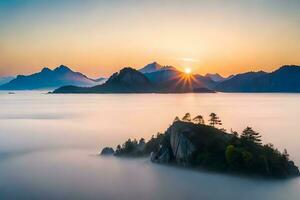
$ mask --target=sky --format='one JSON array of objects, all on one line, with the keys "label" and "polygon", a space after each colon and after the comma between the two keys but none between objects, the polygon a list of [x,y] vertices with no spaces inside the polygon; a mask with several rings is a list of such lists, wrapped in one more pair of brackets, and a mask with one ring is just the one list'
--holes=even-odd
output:
[{"label": "sky", "polygon": [[300,1],[296,0],[171,0],[148,1],[144,0],[37,0],[0,0],[0,76],[4,76],[20,74],[30,74],[38,71],[45,67],[54,68],[62,64],[66,65],[91,77],[108,76],[123,67],[128,66],[139,68],[151,62],[156,61],[163,65],[172,65],[181,69],[191,68],[193,72],[203,74],[217,72],[225,76],[242,72],[262,70],[271,71],[285,64],[300,64]]}]

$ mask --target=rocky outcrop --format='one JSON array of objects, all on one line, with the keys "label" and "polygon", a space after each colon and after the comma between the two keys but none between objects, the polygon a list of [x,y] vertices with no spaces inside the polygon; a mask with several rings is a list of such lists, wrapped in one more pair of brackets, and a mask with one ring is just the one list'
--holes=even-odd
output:
[{"label": "rocky outcrop", "polygon": [[150,156],[151,161],[155,163],[172,164],[187,167],[193,167],[222,172],[227,173],[251,175],[255,175],[273,178],[285,178],[299,176],[300,174],[298,167],[290,159],[286,150],[282,153],[273,147],[273,145],[264,145],[246,136],[244,131],[248,130],[247,134],[258,135],[255,131],[250,132],[247,127],[240,136],[236,133],[227,133],[222,129],[217,128],[203,124],[195,124],[191,122],[177,120],[163,133],[158,133],[155,138],[154,135],[149,141],[145,143],[142,137],[139,142],[135,139],[133,140],[129,139],[123,144],[118,146],[114,154],[111,148],[103,149],[103,154],[109,153],[119,157],[135,157]]},{"label": "rocky outcrop", "polygon": [[161,147],[157,153],[151,152],[150,160],[155,163],[170,163],[171,161],[172,156],[173,156],[172,152],[169,148]]},{"label": "rocky outcrop", "polygon": [[177,163],[181,163],[184,164],[188,163],[189,159],[190,159],[192,154],[196,149],[195,147],[188,138],[187,138],[185,133],[187,133],[191,131],[188,127],[179,128],[175,126],[171,126],[167,131],[167,135],[168,133],[170,136],[170,145],[173,153],[173,157],[174,157]]},{"label": "rocky outcrop", "polygon": [[170,126],[168,130],[166,132],[166,137],[168,137],[169,144],[165,145],[162,145],[157,153],[152,153],[151,156],[151,161],[159,163],[168,163],[172,161],[176,162],[177,164],[184,165],[188,165],[190,162],[193,153],[195,152],[196,148],[192,143],[187,136],[187,133],[190,133],[192,130],[187,127],[183,126],[178,126],[178,124],[174,126]]},{"label": "rocky outcrop", "polygon": [[114,153],[114,149],[110,147],[107,147],[103,148],[100,154],[101,155],[108,156],[109,155],[113,155]]}]

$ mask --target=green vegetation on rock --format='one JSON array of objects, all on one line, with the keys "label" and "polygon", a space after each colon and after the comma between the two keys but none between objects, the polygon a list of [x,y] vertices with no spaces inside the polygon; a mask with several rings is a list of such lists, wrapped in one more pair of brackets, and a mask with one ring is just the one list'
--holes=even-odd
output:
[{"label": "green vegetation on rock", "polygon": [[242,133],[238,134],[237,132],[232,131],[228,133],[222,128],[215,128],[221,124],[221,120],[216,114],[212,113],[209,120],[210,125],[204,125],[204,118],[200,115],[193,118],[194,124],[191,116],[188,112],[181,120],[177,116],[172,125],[167,129],[165,133],[159,133],[147,142],[142,138],[138,141],[129,139],[122,145],[118,145],[114,154],[115,156],[132,157],[151,156],[151,161],[158,163],[165,163],[204,169],[209,170],[227,173],[253,175],[275,178],[283,178],[299,176],[299,170],[290,159],[286,149],[282,153],[271,144],[262,144],[261,139],[261,135],[250,127],[245,128]]}]

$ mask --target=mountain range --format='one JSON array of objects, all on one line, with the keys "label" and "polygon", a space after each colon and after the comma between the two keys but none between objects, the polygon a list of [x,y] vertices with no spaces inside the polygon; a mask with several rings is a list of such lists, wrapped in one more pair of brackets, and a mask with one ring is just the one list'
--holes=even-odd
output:
[{"label": "mountain range", "polygon": [[0,77],[0,85],[6,84],[7,83],[14,79],[16,77],[11,76],[8,76],[4,77]]},{"label": "mountain range", "polygon": [[[212,91],[202,86],[202,84],[191,80],[189,85],[188,83],[181,79],[181,77],[186,76],[182,72],[171,70],[156,71],[151,73],[146,73],[144,74],[137,70],[129,67],[127,67],[114,74],[103,84],[92,87],[89,87],[65,86],[57,89],[52,93],[174,93],[197,92],[212,92]],[[159,73],[157,72],[173,74],[173,73],[178,73],[174,77],[167,79],[150,79],[147,77],[153,73]]]},{"label": "mountain range", "polygon": [[172,66],[163,66],[156,62],[152,62],[138,70],[128,67],[124,68],[118,72],[111,75],[109,79],[102,78],[94,80],[78,72],[74,72],[69,68],[63,65],[58,67],[53,70],[46,68],[37,73],[27,76],[20,75],[8,82],[0,86],[1,90],[20,90],[57,88],[53,93],[150,93],[174,93],[197,92],[212,92],[216,91],[221,92],[293,92],[295,93],[300,92],[300,66],[294,65],[285,65],[270,73],[262,71],[254,72],[249,72],[233,75],[226,78],[218,74],[207,74],[204,76],[197,74],[187,74],[179,70]]},{"label": "mountain range", "polygon": [[157,63],[156,61],[145,66],[138,70],[128,67],[122,69],[119,73],[115,73],[102,85],[97,86],[88,88],[84,87],[67,86],[59,88],[53,92],[56,93],[175,93],[198,92],[215,92],[211,89],[218,83],[210,79],[212,78],[199,75],[189,75],[185,73],[180,71],[172,66],[163,66]]},{"label": "mountain range", "polygon": [[257,92],[255,93],[266,92],[270,93],[273,92],[279,92],[300,93],[300,66],[294,65],[285,65],[274,71],[270,73],[265,72],[261,71],[257,72],[250,72],[242,74],[237,75],[228,80],[226,80],[216,85],[215,90],[222,92]]},{"label": "mountain range", "polygon": [[[86,93],[92,92],[95,93],[135,92],[140,93],[147,92],[170,93],[201,92],[214,92],[212,91],[224,92],[300,92],[300,67],[295,65],[285,65],[274,71],[269,73],[263,71],[253,72],[249,72],[230,76],[226,79],[218,74],[209,74],[202,76],[198,74],[188,75],[171,66],[164,67],[155,62],[145,66],[138,71],[130,68],[132,70],[121,70],[119,74],[115,74],[109,79],[110,81],[100,87],[96,86],[90,90],[89,88],[69,87],[68,88],[64,87],[53,92],[58,93],[71,93],[84,91]],[[135,79],[131,78],[127,79],[127,81],[115,82],[112,78],[116,76],[123,80],[121,77],[134,77],[137,76],[144,80],[143,84]]]},{"label": "mountain range", "polygon": [[230,76],[226,78],[221,76],[221,75],[217,73],[213,74],[212,73],[208,73],[204,76],[208,78],[209,78],[215,82],[222,82],[229,79],[233,77],[235,75],[230,75]]},{"label": "mountain range", "polygon": [[104,84],[91,87],[65,86],[57,89],[52,93],[144,93],[151,92],[152,90],[152,85],[150,81],[141,73],[134,69],[128,67],[123,69],[119,71],[121,72],[114,73]]},{"label": "mountain range", "polygon": [[98,80],[91,79],[84,75],[78,72],[75,72],[66,66],[62,65],[52,70],[48,68],[43,68],[40,72],[32,74],[27,76],[23,75],[19,75],[15,78],[4,84],[0,86],[0,90],[24,90],[47,89],[54,89],[66,85],[72,85],[88,87],[100,84],[104,81],[104,78],[96,79]]},{"label": "mountain range", "polygon": [[155,62],[148,64],[144,67],[138,70],[142,73],[145,74],[155,72],[169,70],[176,70],[174,71],[178,70],[174,67],[172,66],[163,66],[156,62]]}]

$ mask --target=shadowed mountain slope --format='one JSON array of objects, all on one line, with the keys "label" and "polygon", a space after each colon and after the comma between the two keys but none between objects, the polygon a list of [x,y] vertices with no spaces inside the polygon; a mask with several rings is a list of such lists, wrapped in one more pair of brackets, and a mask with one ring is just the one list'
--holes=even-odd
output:
[{"label": "shadowed mountain slope", "polygon": [[[52,93],[180,93],[193,92],[196,88],[196,92],[213,92],[206,88],[204,84],[199,81],[192,76],[188,76],[178,71],[172,71],[172,76],[167,78],[159,78],[151,79],[146,76],[152,73],[143,74],[136,70],[128,67],[122,69],[119,73],[115,73],[102,85],[91,87],[85,87],[65,86],[57,89]],[[169,70],[167,70],[162,73],[156,75],[160,76],[165,73],[169,73]],[[157,73],[159,72],[152,72]]]},{"label": "shadowed mountain slope", "polygon": [[300,92],[300,67],[295,65],[286,65],[270,73],[262,72],[251,72],[237,75],[232,78],[217,85],[215,88],[217,91],[228,92]]},{"label": "shadowed mountain slope", "polygon": [[25,90],[44,89],[48,89],[60,87],[64,85],[90,86],[96,85],[100,83],[99,82],[89,78],[81,73],[72,71],[71,69],[63,65],[62,65],[52,70],[48,68],[43,68],[40,72],[30,75],[26,76],[22,75],[18,75],[16,78],[5,84],[0,86],[0,90]]}]

